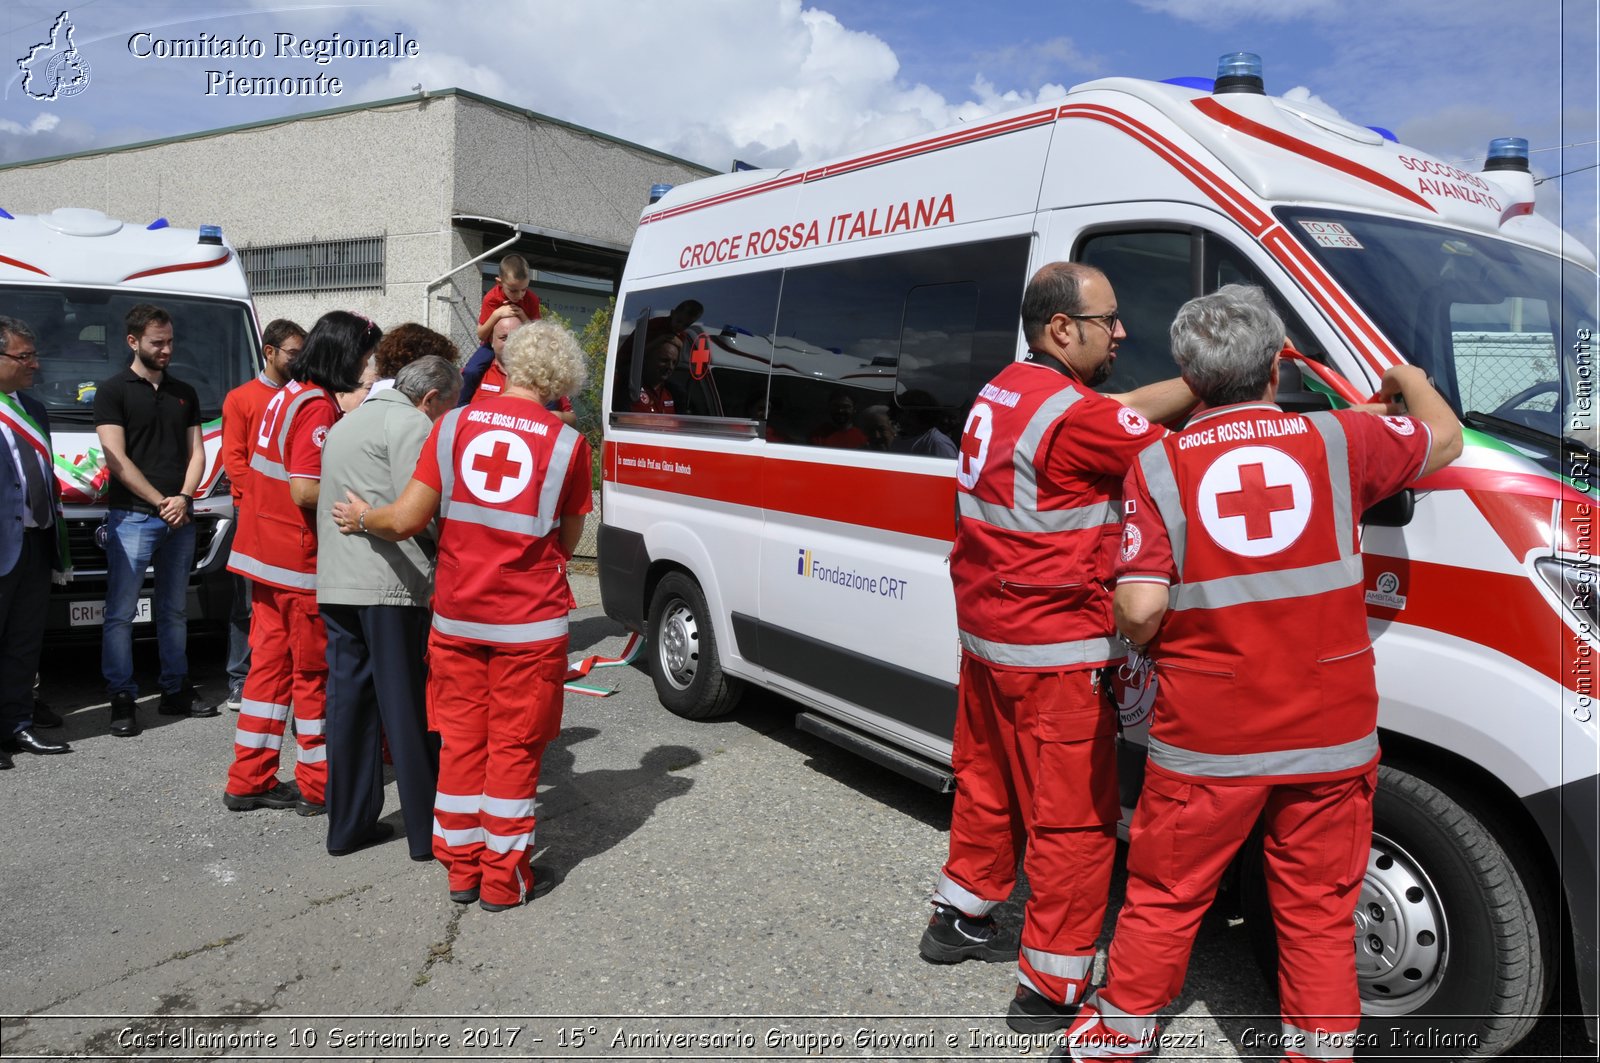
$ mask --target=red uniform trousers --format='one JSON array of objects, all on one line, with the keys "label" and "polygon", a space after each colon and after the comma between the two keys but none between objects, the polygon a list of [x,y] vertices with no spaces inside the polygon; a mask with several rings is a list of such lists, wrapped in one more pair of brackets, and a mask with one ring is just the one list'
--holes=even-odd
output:
[{"label": "red uniform trousers", "polygon": [[235,738],[235,759],[229,770],[228,792],[242,796],[260,793],[274,786],[286,722],[292,704],[298,752],[294,775],[303,799],[312,804],[323,804],[327,775],[324,729],[325,690],[327,674],[326,635],[314,592],[287,589],[253,581],[250,635],[251,665],[244,687]]},{"label": "red uniform trousers", "polygon": [[962,660],[953,759],[957,779],[948,857],[933,899],[979,917],[1008,897],[1014,885],[1018,851],[1026,843],[1023,865],[1033,893],[1025,908],[1019,960],[1019,981],[1058,1003],[1078,1003],[1089,980],[1106,909],[1120,810],[1116,781],[1115,714],[1094,670],[1022,671],[996,669],[969,654]]},{"label": "red uniform trousers", "polygon": [[428,694],[430,726],[442,736],[434,817],[434,855],[448,868],[450,891],[479,889],[482,901],[495,904],[520,904],[532,890],[531,853],[534,838],[537,783],[543,751],[560,732],[568,641],[565,637],[527,647],[507,647],[454,639],[430,633]]},{"label": "red uniform trousers", "polygon": [[1212,902],[1221,877],[1259,817],[1264,817],[1266,887],[1278,936],[1282,1055],[1286,1060],[1350,1061],[1360,1013],[1354,950],[1354,914],[1370,848],[1376,768],[1359,776],[1329,782],[1224,784],[1186,781],[1152,768],[1148,773],[1131,829],[1126,896],[1110,949],[1107,982],[1073,1026],[1073,1059],[1120,1059],[1148,1053],[1154,1042],[1157,1014],[1179,995],[1200,920]]}]

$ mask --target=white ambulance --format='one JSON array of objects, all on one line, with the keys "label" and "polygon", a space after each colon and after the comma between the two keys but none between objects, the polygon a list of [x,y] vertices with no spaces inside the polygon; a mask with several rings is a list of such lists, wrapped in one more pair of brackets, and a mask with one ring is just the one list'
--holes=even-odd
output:
[{"label": "white ambulance", "polygon": [[[1167,328],[1182,301],[1234,281],[1259,284],[1271,294],[1309,371],[1287,375],[1280,401],[1296,410],[1364,399],[1399,360],[1425,367],[1465,420],[1467,445],[1460,461],[1366,515],[1366,593],[1381,691],[1382,782],[1356,937],[1368,1042],[1393,1055],[1494,1055],[1515,1046],[1559,992],[1596,1027],[1597,788],[1594,425],[1595,256],[1534,212],[1525,141],[1496,142],[1483,172],[1466,172],[1309,103],[1264,95],[1257,66],[1202,84],[1105,79],[1078,86],[1062,99],[802,170],[738,172],[675,188],[645,211],[625,270],[607,381],[600,575],[606,613],[649,638],[649,667],[663,704],[689,718],[730,710],[745,683],[779,692],[801,704],[799,724],[896,770],[948,786],[959,650],[948,567],[961,427],[978,387],[1024,350],[1017,319],[1026,278],[1053,259],[1093,263],[1112,279],[1126,331],[1110,393],[1174,375]],[[1134,802],[1143,765],[1135,710],[1123,746],[1124,805]],[[1273,955],[1257,878],[1244,869],[1239,886],[1263,947]]]},{"label": "white ambulance", "polygon": [[[225,393],[258,373],[261,360],[258,327],[243,268],[216,226],[187,229],[171,227],[164,218],[145,223],[125,223],[90,209],[62,208],[43,215],[13,215],[0,209],[0,315],[21,319],[36,332],[40,362],[30,394],[45,405],[51,422],[57,476],[63,493],[74,572],[70,585],[54,588],[48,625],[54,639],[75,634],[94,638],[103,622],[106,559],[105,496],[108,477],[94,428],[93,403],[97,383],[125,370],[131,361],[122,323],[131,306],[151,302],[166,309],[173,319],[175,342],[169,373],[195,387],[201,403],[207,463],[194,508],[196,547],[187,605],[191,623],[225,623],[232,597],[225,565],[232,533],[232,494],[220,460],[220,413]],[[139,599],[135,633],[153,631],[149,586]]]}]

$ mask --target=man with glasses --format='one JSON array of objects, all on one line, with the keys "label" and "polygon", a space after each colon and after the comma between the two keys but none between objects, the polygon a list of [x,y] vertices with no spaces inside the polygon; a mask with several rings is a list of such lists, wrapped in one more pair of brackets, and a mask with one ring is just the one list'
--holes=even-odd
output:
[{"label": "man with glasses", "polygon": [[138,304],[126,314],[126,341],[132,357],[129,369],[98,384],[94,402],[96,429],[111,479],[107,495],[107,589],[102,636],[102,668],[111,701],[111,734],[131,738],[142,730],[136,716],[137,687],[132,656],[132,625],[146,570],[154,566],[153,609],[161,663],[159,712],[164,715],[204,717],[218,715],[217,708],[202,704],[187,675],[187,591],[195,544],[192,504],[205,467],[198,395],[193,387],[165,372],[175,349],[171,315],[156,305]]},{"label": "man with glasses", "polygon": [[[1102,272],[1077,263],[1051,263],[1036,273],[1025,290],[1021,316],[1028,353],[982,388],[968,417],[957,457],[959,518],[950,560],[962,653],[953,759],[957,782],[948,856],[932,897],[935,908],[918,950],[931,963],[1018,960],[1018,986],[1006,1020],[1016,1032],[1041,1033],[1066,1026],[1086,992],[1107,900],[1119,814],[1114,742],[1117,720],[1100,671],[1125,655],[1115,636],[1108,586],[1122,522],[1121,481],[1138,452],[1166,431],[1150,422],[1176,418],[1195,401],[1178,378],[1113,397],[1093,390],[1109,378],[1123,331],[1112,286]],[[1025,847],[1025,870],[1032,890],[1020,934],[1000,928],[991,913],[1013,891],[1018,853]]]},{"label": "man with glasses", "polygon": [[47,413],[40,403],[21,392],[31,387],[38,364],[34,334],[26,322],[0,316],[0,436],[5,448],[0,460],[0,770],[13,768],[12,753],[22,751],[43,755],[69,753],[70,745],[41,738],[33,728],[33,683],[41,655],[52,573],[64,582],[69,565],[61,531],[62,523]]},{"label": "man with glasses", "polygon": [[[231,487],[236,543],[243,529],[238,517],[252,475],[248,463],[263,412],[275,393],[288,381],[291,365],[304,347],[306,332],[298,323],[285,319],[273,319],[263,331],[263,370],[257,377],[228,392],[222,408],[221,459]],[[228,659],[229,691],[222,705],[234,713],[242,708],[242,693],[250,665],[249,631],[251,614],[251,580],[236,573],[230,573],[234,595],[229,621]]]}]

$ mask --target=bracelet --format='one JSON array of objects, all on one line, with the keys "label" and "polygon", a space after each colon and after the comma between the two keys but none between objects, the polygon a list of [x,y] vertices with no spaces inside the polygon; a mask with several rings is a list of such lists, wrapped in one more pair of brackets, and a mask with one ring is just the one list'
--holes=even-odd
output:
[{"label": "bracelet", "polygon": [[363,509],[358,517],[357,524],[358,529],[361,533],[366,534],[367,530],[365,526],[365,518],[371,507],[367,509]]}]

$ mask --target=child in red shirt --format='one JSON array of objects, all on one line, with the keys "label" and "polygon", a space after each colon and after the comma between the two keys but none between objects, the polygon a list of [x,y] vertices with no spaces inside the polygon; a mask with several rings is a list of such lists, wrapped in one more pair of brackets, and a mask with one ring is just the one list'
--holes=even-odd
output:
[{"label": "child in red shirt", "polygon": [[524,323],[541,318],[541,310],[539,298],[528,289],[529,273],[526,261],[519,255],[512,254],[502,259],[499,264],[499,280],[482,299],[477,332],[480,343],[487,344],[495,322],[504,316],[516,316]]}]

